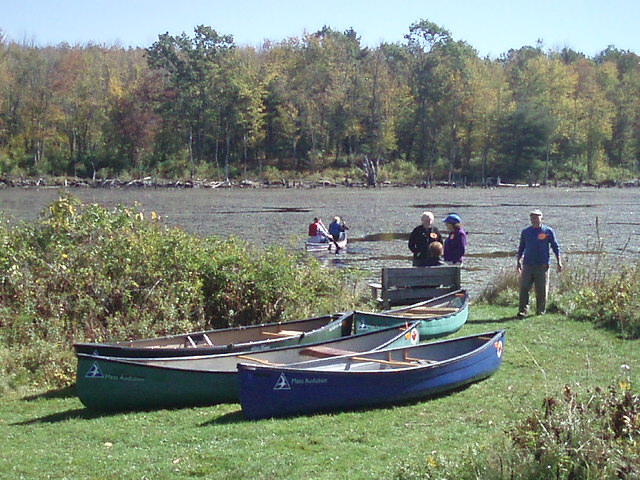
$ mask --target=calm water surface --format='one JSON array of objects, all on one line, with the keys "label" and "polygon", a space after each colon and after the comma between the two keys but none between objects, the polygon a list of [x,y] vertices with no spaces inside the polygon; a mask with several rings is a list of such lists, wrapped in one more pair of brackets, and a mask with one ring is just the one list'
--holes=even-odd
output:
[{"label": "calm water surface", "polygon": [[[437,226],[444,228],[441,220],[450,212],[456,212],[462,217],[469,243],[462,278],[463,286],[477,294],[503,268],[515,268],[515,258],[520,231],[528,224],[528,213],[533,207],[542,209],[545,223],[555,229],[567,262],[589,261],[598,242],[597,231],[610,254],[620,255],[622,260],[640,258],[640,192],[636,189],[578,189],[540,188],[494,189],[396,188],[366,189],[193,189],[189,190],[139,189],[75,189],[71,192],[83,201],[109,206],[137,204],[145,212],[155,211],[169,224],[200,235],[236,236],[261,245],[278,244],[301,250],[307,227],[314,216],[320,216],[327,226],[334,215],[341,215],[349,227],[350,241],[348,251],[337,254],[320,254],[325,262],[336,267],[355,266],[371,272],[371,278],[378,278],[381,266],[411,266],[411,257],[407,245],[409,233],[419,223],[422,211],[430,210],[435,214]],[[19,189],[0,189],[0,210],[11,222],[35,219],[46,206],[58,197],[60,189],[29,190]]]}]

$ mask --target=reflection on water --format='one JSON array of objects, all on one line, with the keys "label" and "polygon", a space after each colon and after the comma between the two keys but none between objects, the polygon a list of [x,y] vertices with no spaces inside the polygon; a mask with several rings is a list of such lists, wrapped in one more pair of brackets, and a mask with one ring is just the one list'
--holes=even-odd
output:
[{"label": "reflection on water", "polygon": [[397,240],[403,240],[408,242],[411,233],[375,233],[377,234],[367,235],[360,238],[349,239],[350,242],[387,242]]},{"label": "reflection on water", "polygon": [[[235,236],[260,245],[278,244],[294,250],[302,250],[308,224],[317,216],[327,223],[337,214],[349,225],[350,243],[348,249],[337,254],[326,253],[323,262],[332,267],[355,267],[369,271],[372,279],[378,279],[381,266],[411,266],[411,256],[407,244],[410,232],[420,223],[420,214],[426,210],[433,211],[439,228],[443,218],[452,210],[461,215],[468,238],[468,249],[461,281],[474,295],[490,283],[500,270],[515,271],[515,257],[521,229],[529,225],[528,214],[533,207],[542,209],[545,223],[556,230],[566,264],[591,261],[602,241],[608,253],[629,259],[640,258],[640,195],[637,189],[555,189],[549,188],[493,189],[399,188],[365,189],[330,189],[195,189],[189,190],[99,189],[71,190],[84,203],[97,203],[109,207],[119,204],[134,205],[146,212],[155,211],[168,224],[199,235]],[[55,189],[31,190],[0,189],[0,210],[10,221],[33,220],[60,192]]]}]

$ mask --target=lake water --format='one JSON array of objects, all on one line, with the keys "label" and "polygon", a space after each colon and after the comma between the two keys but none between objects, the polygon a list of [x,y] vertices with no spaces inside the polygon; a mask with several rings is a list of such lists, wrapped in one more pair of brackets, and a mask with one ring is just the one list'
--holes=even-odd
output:
[{"label": "lake water", "polygon": [[[490,282],[501,269],[514,269],[520,230],[529,225],[528,214],[532,208],[540,208],[544,214],[544,223],[555,229],[567,263],[590,260],[598,241],[597,230],[608,254],[620,255],[621,262],[640,258],[640,189],[608,189],[514,188],[489,189],[405,188],[386,187],[375,189],[332,188],[296,189],[73,189],[72,193],[84,202],[108,206],[137,204],[144,212],[156,211],[166,223],[200,235],[236,236],[261,245],[279,244],[302,251],[308,225],[316,215],[327,225],[335,215],[341,216],[349,227],[350,243],[347,250],[338,254],[318,254],[327,264],[335,267],[354,266],[371,272],[371,279],[378,279],[381,266],[411,266],[411,255],[407,247],[409,233],[417,225],[424,210],[430,210],[435,214],[437,226],[444,228],[441,220],[450,212],[458,213],[468,234],[468,250],[462,275],[462,285],[475,294]],[[0,193],[0,210],[11,222],[35,219],[44,208],[58,197],[60,189],[2,189]]]}]

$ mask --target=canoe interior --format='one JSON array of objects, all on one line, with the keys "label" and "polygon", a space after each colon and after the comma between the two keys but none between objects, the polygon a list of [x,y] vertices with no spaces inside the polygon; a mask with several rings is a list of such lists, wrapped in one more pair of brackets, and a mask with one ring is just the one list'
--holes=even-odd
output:
[{"label": "canoe interior", "polygon": [[[94,354],[108,356],[140,357],[175,356],[230,352],[244,350],[260,349],[304,343],[312,340],[318,330],[325,328],[332,322],[342,318],[346,314],[334,314],[299,320],[292,321],[205,331],[154,338],[108,343],[74,343],[75,353]],[[345,323],[340,334],[351,334],[352,325]]]},{"label": "canoe interior", "polygon": [[393,371],[426,367],[435,367],[453,359],[459,359],[473,354],[479,349],[489,346],[488,341],[498,336],[498,332],[482,335],[477,335],[429,343],[386,349],[379,351],[365,353],[347,352],[338,356],[329,356],[323,359],[298,363],[287,364],[283,369],[294,369],[333,372],[370,372]]}]

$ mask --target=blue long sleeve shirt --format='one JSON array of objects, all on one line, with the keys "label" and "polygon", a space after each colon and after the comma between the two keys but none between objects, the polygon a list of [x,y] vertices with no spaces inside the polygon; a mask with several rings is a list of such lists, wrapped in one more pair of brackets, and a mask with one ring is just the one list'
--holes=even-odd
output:
[{"label": "blue long sleeve shirt", "polygon": [[518,259],[524,255],[523,263],[531,265],[550,264],[550,247],[558,259],[560,255],[560,249],[553,229],[543,224],[540,228],[529,227],[524,229],[521,233],[518,251]]}]

